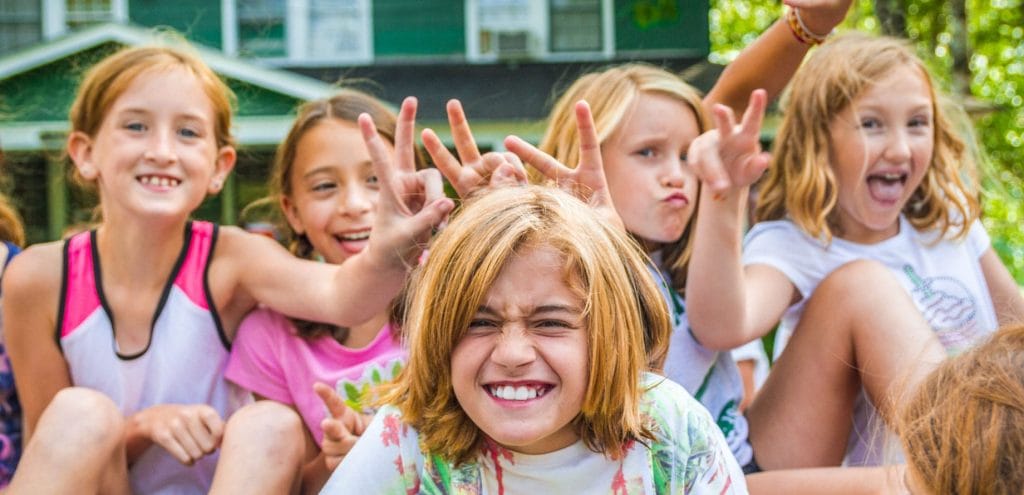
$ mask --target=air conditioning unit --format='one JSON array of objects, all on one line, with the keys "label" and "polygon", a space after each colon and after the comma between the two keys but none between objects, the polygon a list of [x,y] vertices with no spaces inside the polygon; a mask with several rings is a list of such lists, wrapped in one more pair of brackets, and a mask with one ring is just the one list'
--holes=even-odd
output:
[{"label": "air conditioning unit", "polygon": [[496,32],[495,43],[495,52],[500,58],[513,57],[524,57],[530,54],[530,35],[529,31],[500,31]]}]

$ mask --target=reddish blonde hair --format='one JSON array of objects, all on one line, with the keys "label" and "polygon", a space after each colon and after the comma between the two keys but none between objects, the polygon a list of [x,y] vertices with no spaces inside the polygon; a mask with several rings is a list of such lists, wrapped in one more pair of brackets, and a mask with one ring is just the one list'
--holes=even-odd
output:
[{"label": "reddish blonde hair", "polygon": [[[218,147],[234,146],[234,139],[231,133],[232,115],[235,99],[233,92],[227,86],[198,55],[190,52],[184,45],[180,47],[164,46],[145,46],[124,48],[105,58],[88,70],[80,84],[69,114],[71,129],[95,137],[112,105],[140,75],[152,72],[181,68],[196,77],[210,100],[214,113],[214,136]],[[81,180],[76,171],[76,179]]]},{"label": "reddish blonde hair", "polygon": [[917,230],[937,228],[943,236],[952,230],[956,237],[965,237],[973,221],[981,214],[975,186],[976,165],[974,156],[960,137],[950,115],[951,103],[940,99],[927,68],[904,41],[888,37],[851,33],[833,38],[814,51],[795,74],[782,104],[784,118],[775,139],[772,163],[759,188],[755,221],[789,218],[812,237],[830,241],[836,228],[837,184],[829,160],[831,144],[829,126],[836,116],[851,104],[866,89],[899,67],[912,67],[917,69],[929,87],[934,121],[934,152],[925,177],[903,209],[904,214]]},{"label": "reddish blonde hair", "polygon": [[426,263],[415,271],[407,292],[408,312],[404,327],[408,336],[409,362],[395,383],[382,394],[382,402],[394,404],[401,410],[404,420],[418,430],[424,450],[458,464],[468,459],[482,446],[483,434],[458,404],[451,380],[451,352],[465,334],[484,297],[509,259],[526,247],[548,246],[563,254],[565,282],[584,300],[583,318],[586,323],[589,358],[587,389],[581,409],[572,423],[578,435],[590,449],[618,459],[628,441],[653,438],[647,421],[639,410],[642,387],[640,380],[642,370],[659,366],[666,352],[671,328],[666,304],[648,268],[649,262],[635,242],[620,229],[603,220],[592,208],[557,188],[528,186],[497,189],[469,202],[435,240]]}]

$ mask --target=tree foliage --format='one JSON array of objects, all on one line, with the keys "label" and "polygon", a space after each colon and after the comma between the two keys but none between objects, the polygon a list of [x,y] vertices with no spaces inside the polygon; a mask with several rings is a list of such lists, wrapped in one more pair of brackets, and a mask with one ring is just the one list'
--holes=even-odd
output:
[{"label": "tree foliage", "polygon": [[[1024,218],[1024,65],[1024,0],[855,0],[850,14],[840,30],[855,29],[868,32],[900,35],[912,41],[945,91],[962,103],[974,118],[974,127],[982,152],[988,158],[982,166],[983,218],[994,247],[1019,284],[1024,285],[1024,230],[1020,226]],[[710,16],[712,62],[726,63],[784,12],[777,0],[712,0]]]}]

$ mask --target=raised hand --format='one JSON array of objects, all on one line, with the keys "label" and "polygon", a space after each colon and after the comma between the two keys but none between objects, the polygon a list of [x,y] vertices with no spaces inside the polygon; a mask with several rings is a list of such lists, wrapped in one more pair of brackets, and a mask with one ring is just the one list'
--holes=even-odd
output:
[{"label": "raised hand", "polygon": [[448,180],[460,198],[465,198],[482,188],[521,184],[527,183],[526,172],[518,156],[510,153],[489,152],[481,155],[475,141],[461,104],[458,100],[453,99],[448,102],[446,107],[453,140],[458,155],[458,159],[450,153],[432,129],[425,129],[421,134],[424,146],[438,169]]},{"label": "raised hand", "polygon": [[718,195],[732,189],[748,186],[757,180],[768,166],[770,155],[762,151],[759,136],[766,106],[766,94],[764,90],[758,89],[753,92],[740,124],[736,125],[734,111],[725,105],[714,105],[713,114],[717,128],[704,133],[692,142],[687,153],[688,162],[710,193]]},{"label": "raised hand", "polygon": [[361,114],[358,119],[363,138],[373,162],[373,168],[380,185],[380,192],[373,231],[367,251],[388,257],[389,261],[411,266],[422,251],[433,229],[441,223],[454,206],[453,202],[444,195],[441,177],[436,169],[415,170],[414,145],[414,132],[417,101],[414,97],[408,97],[403,101],[396,125],[395,142],[395,154],[391,154],[383,139],[377,132],[372,119],[368,114]]},{"label": "raised hand", "polygon": [[622,222],[615,209],[604,172],[599,142],[589,106],[586,102],[582,101],[576,103],[575,109],[580,145],[580,160],[575,169],[568,167],[549,155],[516,136],[509,136],[504,141],[506,148],[537,169],[545,176],[552,180],[560,188],[588,203],[608,219],[621,226]]},{"label": "raised hand", "polygon": [[323,402],[329,415],[321,422],[321,427],[324,433],[321,449],[327,469],[333,471],[352,448],[369,423],[370,418],[359,413],[346,406],[343,399],[330,387],[322,383],[314,383],[314,390]]},{"label": "raised hand", "polygon": [[183,464],[190,465],[203,457],[212,453],[219,447],[224,431],[224,422],[216,410],[205,404],[184,405],[180,404],[161,404],[144,409],[132,416],[131,421],[147,438],[167,451]]}]

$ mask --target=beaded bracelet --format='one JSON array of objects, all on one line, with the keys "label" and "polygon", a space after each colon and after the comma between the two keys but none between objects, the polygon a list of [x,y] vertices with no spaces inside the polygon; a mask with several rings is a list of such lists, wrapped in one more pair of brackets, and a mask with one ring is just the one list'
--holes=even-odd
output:
[{"label": "beaded bracelet", "polygon": [[825,41],[830,33],[823,35],[817,34],[811,31],[807,27],[800,16],[799,8],[790,8],[787,13],[786,18],[791,31],[795,38],[801,43],[809,45],[819,45]]}]

